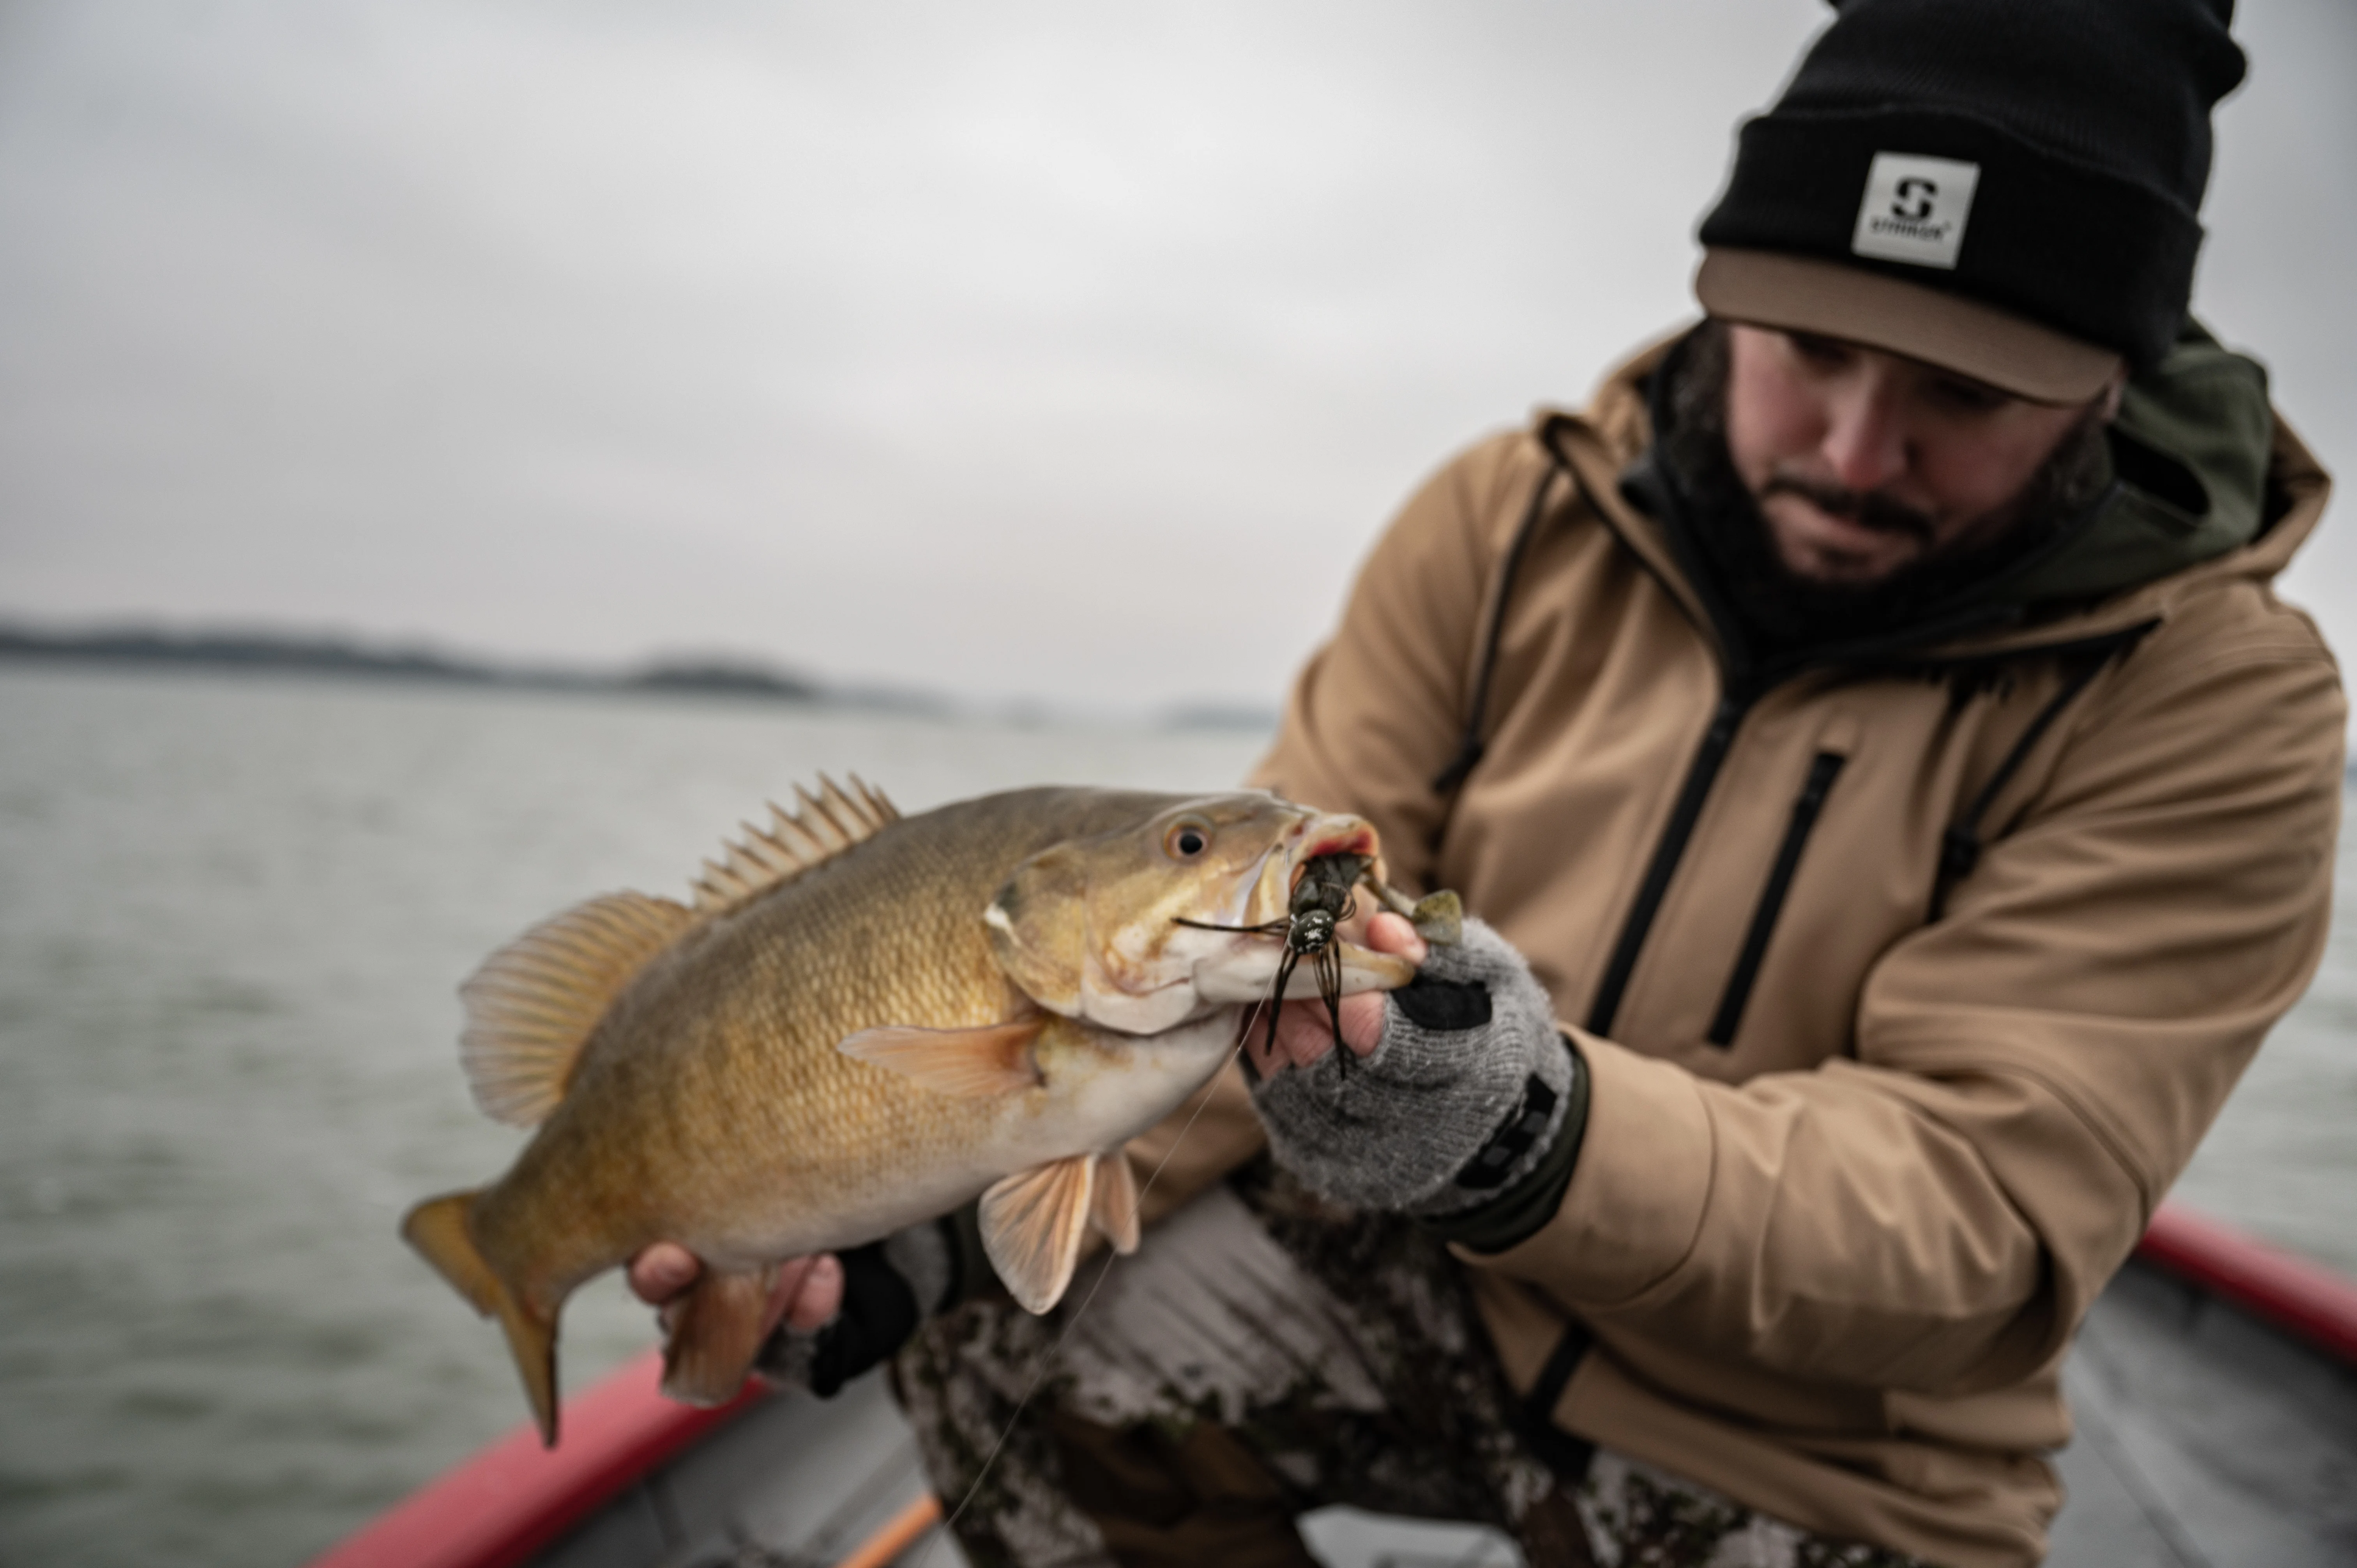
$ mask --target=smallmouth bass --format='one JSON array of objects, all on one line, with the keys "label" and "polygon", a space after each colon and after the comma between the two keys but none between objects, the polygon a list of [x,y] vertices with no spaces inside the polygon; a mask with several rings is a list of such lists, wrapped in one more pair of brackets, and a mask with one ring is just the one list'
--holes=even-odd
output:
[{"label": "smallmouth bass", "polygon": [[[665,1391],[701,1403],[732,1397],[755,1359],[776,1259],[858,1245],[980,1197],[985,1247],[1017,1302],[1043,1313],[1062,1295],[1092,1226],[1125,1252],[1137,1244],[1137,1189],[1121,1146],[1180,1104],[1228,1059],[1245,1007],[1269,1000],[1283,971],[1286,996],[1315,994],[1313,975],[1294,976],[1279,930],[1309,861],[1380,853],[1372,826],[1257,792],[1194,797],[1080,789],[1035,789],[982,797],[905,819],[856,779],[848,792],[829,782],[706,864],[694,907],[635,893],[608,894],[555,916],[498,952],[466,984],[462,1059],[485,1112],[537,1131],[507,1174],[488,1187],[425,1200],[405,1217],[402,1233],[474,1306],[500,1322],[545,1442],[557,1437],[555,1328],[564,1300],[581,1283],[660,1239],[683,1242],[706,1263],[666,1344]],[[1339,942],[1333,950],[1342,992],[1394,988],[1414,976],[1406,961]]]}]

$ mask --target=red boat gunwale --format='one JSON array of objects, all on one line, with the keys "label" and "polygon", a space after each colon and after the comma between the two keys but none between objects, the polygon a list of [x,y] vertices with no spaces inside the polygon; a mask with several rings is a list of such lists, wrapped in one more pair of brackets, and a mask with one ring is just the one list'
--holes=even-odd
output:
[{"label": "red boat gunwale", "polygon": [[[565,1405],[562,1445],[546,1451],[528,1423],[443,1475],[315,1561],[310,1568],[520,1568],[640,1479],[764,1396],[756,1386],[725,1407],[702,1411],[675,1403],[660,1394],[661,1354],[651,1350]],[[2164,1204],[2136,1251],[2141,1260],[2303,1339],[2346,1364],[2357,1368],[2357,1283],[2173,1204]]]},{"label": "red boat gunwale", "polygon": [[700,1410],[671,1401],[659,1392],[662,1354],[651,1350],[564,1404],[560,1445],[544,1449],[536,1428],[526,1423],[434,1480],[314,1562],[311,1568],[520,1568],[636,1482],[765,1395],[756,1384],[725,1406]]},{"label": "red boat gunwale", "polygon": [[2309,1261],[2265,1243],[2174,1203],[2160,1207],[2137,1250],[2137,1257],[2301,1338],[2344,1363],[2357,1368],[2357,1283]]}]

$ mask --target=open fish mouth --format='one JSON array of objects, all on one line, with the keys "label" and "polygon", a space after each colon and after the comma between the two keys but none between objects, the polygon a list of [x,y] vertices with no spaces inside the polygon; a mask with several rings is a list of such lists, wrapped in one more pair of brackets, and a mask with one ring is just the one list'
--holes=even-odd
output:
[{"label": "open fish mouth", "polygon": [[1341,937],[1340,927],[1359,910],[1361,886],[1385,904],[1381,881],[1371,875],[1380,841],[1372,826],[1356,816],[1320,813],[1297,825],[1264,865],[1243,918],[1230,923],[1178,918],[1179,925],[1235,933],[1246,946],[1195,974],[1200,995],[1221,1000],[1252,1002],[1273,1049],[1277,1019],[1286,999],[1314,998],[1322,1003],[1339,1047],[1341,1039],[1339,1001],[1349,992],[1395,987],[1412,979],[1415,967],[1405,959],[1360,947]]},{"label": "open fish mouth", "polygon": [[[1253,872],[1241,879],[1233,902],[1211,918],[1178,917],[1175,923],[1201,929],[1224,930],[1284,942],[1296,934],[1306,897],[1317,897],[1337,921],[1346,917],[1344,905],[1356,905],[1353,890],[1363,882],[1372,888],[1375,880],[1368,875],[1379,852],[1380,839],[1372,826],[1359,817],[1340,813],[1310,814],[1269,849]],[[1320,894],[1304,894],[1306,885],[1318,883]]]},{"label": "open fish mouth", "polygon": [[1343,854],[1355,855],[1372,862],[1378,851],[1378,839],[1372,826],[1354,818],[1337,822],[1328,818],[1308,823],[1302,832],[1302,840],[1291,854],[1296,884],[1308,861]]},{"label": "open fish mouth", "polygon": [[1283,900],[1266,914],[1269,919],[1282,919],[1292,911],[1305,881],[1319,872],[1337,869],[1331,863],[1347,856],[1359,861],[1344,880],[1354,884],[1379,854],[1379,839],[1372,825],[1355,817],[1320,815],[1297,829],[1286,847]]}]

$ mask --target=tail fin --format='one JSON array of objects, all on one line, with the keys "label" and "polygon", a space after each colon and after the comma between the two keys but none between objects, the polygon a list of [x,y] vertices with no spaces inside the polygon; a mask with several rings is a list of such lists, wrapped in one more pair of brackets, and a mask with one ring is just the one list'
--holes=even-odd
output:
[{"label": "tail fin", "polygon": [[402,1236],[480,1313],[499,1320],[521,1375],[545,1446],[557,1444],[557,1409],[554,1317],[543,1317],[522,1302],[482,1257],[470,1234],[467,1218],[479,1194],[470,1191],[449,1194],[420,1202],[403,1221]]},{"label": "tail fin", "polygon": [[662,1391],[672,1398],[705,1407],[725,1403],[741,1390],[763,1342],[764,1318],[777,1273],[775,1267],[737,1274],[708,1269],[684,1299],[666,1346]]}]

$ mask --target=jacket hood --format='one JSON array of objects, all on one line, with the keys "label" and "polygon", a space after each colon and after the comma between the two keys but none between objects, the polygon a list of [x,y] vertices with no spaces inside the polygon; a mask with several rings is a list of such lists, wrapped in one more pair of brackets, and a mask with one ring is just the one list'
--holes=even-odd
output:
[{"label": "jacket hood", "polygon": [[2256,537],[2263,522],[2275,423],[2268,401],[2266,370],[2255,360],[2227,349],[2190,317],[2185,330],[2158,367],[2129,381],[2107,435],[2112,480],[2090,513],[2064,531],[2050,547],[1987,587],[2027,608],[2104,597],[2237,550]]},{"label": "jacket hood", "polygon": [[[2217,572],[2272,578],[2319,520],[2330,481],[2269,406],[2266,371],[2256,360],[2228,349],[2190,318],[2163,362],[2128,382],[2106,442],[2109,478],[2095,502],[2038,549],[1924,607],[1912,633],[1891,639],[1921,650],[1964,641],[1978,650],[2018,640],[2047,640],[2057,620],[2091,618],[2102,627],[2151,618],[2183,588]],[[1641,354],[1610,377],[1578,425],[1598,443],[1588,454],[1613,465],[1618,484],[1588,487],[1641,512],[1652,553],[1695,586],[1690,543],[1668,520],[1676,503],[1655,435],[1658,371],[1684,339],[1683,334]],[[1727,637],[1723,613],[1713,607],[1714,630]]]}]

